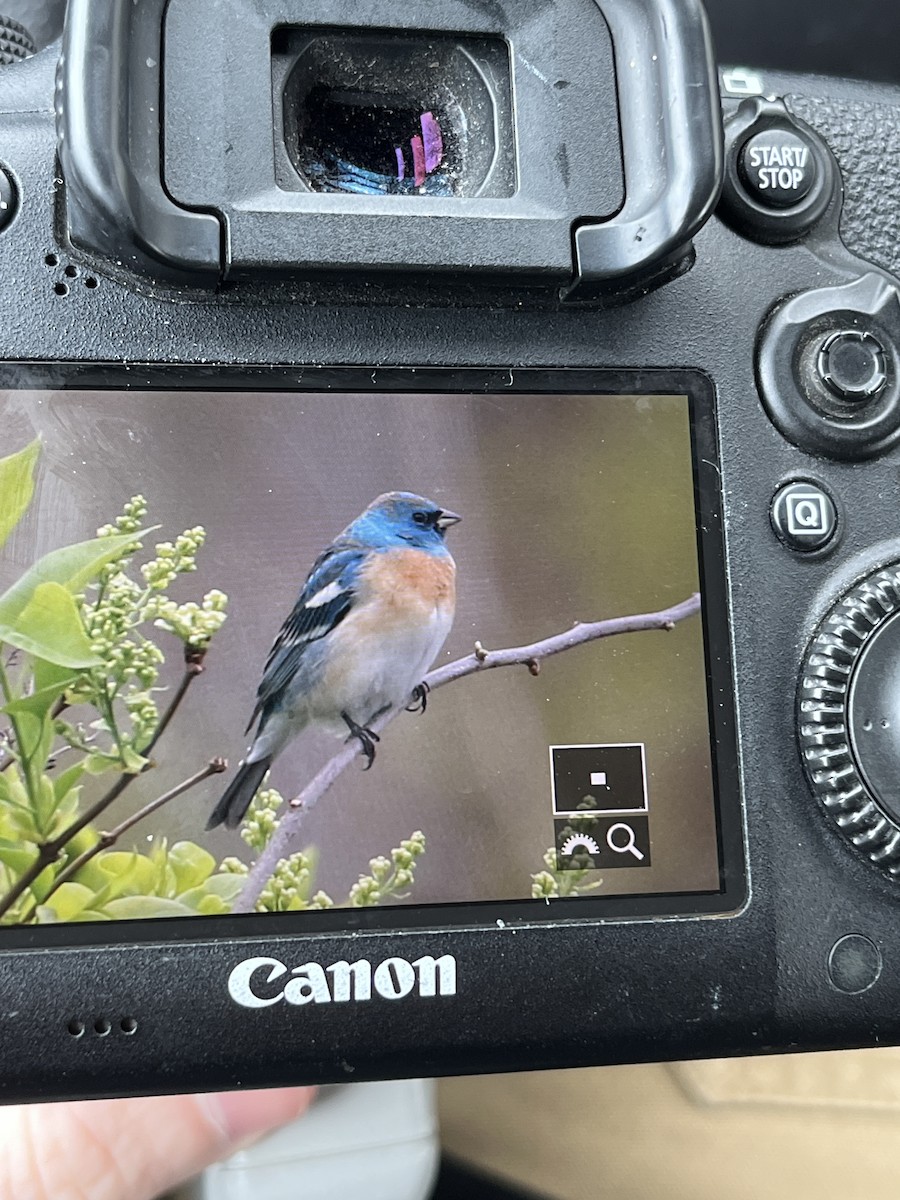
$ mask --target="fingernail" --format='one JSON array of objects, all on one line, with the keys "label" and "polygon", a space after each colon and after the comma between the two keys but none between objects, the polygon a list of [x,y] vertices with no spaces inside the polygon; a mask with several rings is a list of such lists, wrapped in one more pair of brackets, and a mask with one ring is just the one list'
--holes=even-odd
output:
[{"label": "fingernail", "polygon": [[308,1107],[315,1092],[310,1088],[287,1088],[256,1091],[231,1092],[210,1094],[200,1098],[211,1118],[222,1131],[228,1142],[237,1146],[249,1144],[271,1131],[299,1117]]}]

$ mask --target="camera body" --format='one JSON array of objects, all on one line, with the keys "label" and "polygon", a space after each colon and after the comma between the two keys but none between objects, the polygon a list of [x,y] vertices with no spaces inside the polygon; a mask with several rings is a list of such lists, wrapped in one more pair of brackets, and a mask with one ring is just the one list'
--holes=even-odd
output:
[{"label": "camera body", "polygon": [[[122,405],[131,393],[256,394],[324,395],[396,395],[690,395],[699,527],[719,886],[629,897],[531,900],[495,911],[475,903],[383,908],[378,923],[354,907],[319,913],[220,915],[214,920],[20,925],[0,930],[5,1098],[12,1099],[370,1079],[886,1044],[900,1039],[896,874],[900,873],[900,814],[894,786],[893,614],[900,605],[900,544],[895,515],[900,409],[900,253],[897,248],[900,93],[866,84],[715,68],[704,15],[692,0],[569,0],[565,3],[401,5],[382,0],[348,16],[346,6],[237,0],[211,8],[190,3],[115,5],[71,0],[57,87],[54,49],[0,71],[0,167],[6,175],[0,235],[0,392],[13,416],[45,397],[111,391]],[[411,54],[440,64],[464,58],[472,97],[485,86],[496,142],[469,194],[339,195],[310,188],[285,129],[313,92],[286,93],[300,58],[349,64],[373,29],[395,54],[394,34],[419,38],[433,41]],[[231,427],[192,426],[182,470],[202,472]],[[631,495],[634,571],[649,579],[661,565],[646,558],[639,489]],[[625,817],[626,838],[643,855],[639,826]],[[530,475],[552,471],[532,444]],[[557,586],[551,572],[535,577],[535,592]],[[324,106],[347,88],[329,77]],[[163,442],[140,451],[152,471]],[[566,473],[553,480],[566,513]],[[514,128],[515,154],[500,145]]]}]

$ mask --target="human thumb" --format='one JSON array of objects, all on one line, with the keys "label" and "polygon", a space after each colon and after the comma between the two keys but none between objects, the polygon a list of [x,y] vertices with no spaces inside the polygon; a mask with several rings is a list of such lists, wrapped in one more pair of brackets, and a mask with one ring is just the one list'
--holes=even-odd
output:
[{"label": "human thumb", "polygon": [[304,1113],[313,1095],[312,1089],[281,1089],[192,1096],[160,1097],[106,1101],[86,1101],[0,1108],[0,1200],[153,1200],[202,1171],[206,1167]]}]

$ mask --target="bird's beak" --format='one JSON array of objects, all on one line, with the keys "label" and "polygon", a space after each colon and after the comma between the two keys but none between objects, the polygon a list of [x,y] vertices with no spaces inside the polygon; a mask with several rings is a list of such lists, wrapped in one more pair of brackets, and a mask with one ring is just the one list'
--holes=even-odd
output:
[{"label": "bird's beak", "polygon": [[435,522],[436,528],[443,532],[450,527],[460,522],[462,518],[458,515],[449,511],[441,511]]}]

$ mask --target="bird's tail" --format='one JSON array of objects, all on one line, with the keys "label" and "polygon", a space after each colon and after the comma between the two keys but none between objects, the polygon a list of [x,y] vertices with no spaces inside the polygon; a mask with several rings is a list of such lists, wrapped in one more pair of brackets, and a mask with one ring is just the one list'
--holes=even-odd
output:
[{"label": "bird's tail", "polygon": [[237,774],[219,801],[207,822],[206,829],[210,830],[222,824],[231,829],[238,827],[248,809],[272,762],[272,756],[266,756],[257,761],[241,763]]}]

